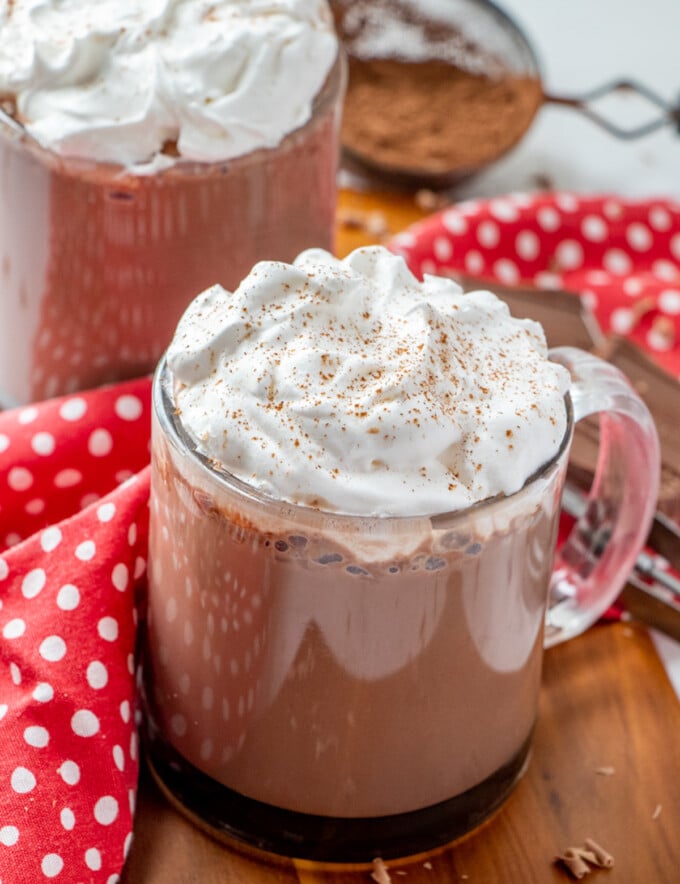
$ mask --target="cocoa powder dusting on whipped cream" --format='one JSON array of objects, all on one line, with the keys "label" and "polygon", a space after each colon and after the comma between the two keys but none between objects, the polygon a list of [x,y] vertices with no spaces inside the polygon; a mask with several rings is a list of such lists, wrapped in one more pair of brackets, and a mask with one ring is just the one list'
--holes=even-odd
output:
[{"label": "cocoa powder dusting on whipped cream", "polygon": [[505,304],[487,290],[465,293],[452,280],[426,275],[422,283],[411,274],[402,258],[381,247],[367,247],[340,260],[319,249],[303,252],[292,265],[261,261],[232,295],[217,285],[198,296],[183,316],[167,355],[182,423],[199,448],[214,464],[275,498],[341,512],[365,515],[417,515],[458,509],[498,494],[517,491],[531,474],[557,454],[566,430],[565,394],[570,380],[565,369],[548,361],[544,335],[538,323],[512,318]]}]

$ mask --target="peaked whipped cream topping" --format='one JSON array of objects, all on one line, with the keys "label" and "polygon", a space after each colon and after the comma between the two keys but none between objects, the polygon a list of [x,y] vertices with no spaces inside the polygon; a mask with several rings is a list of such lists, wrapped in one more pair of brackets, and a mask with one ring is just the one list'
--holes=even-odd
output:
[{"label": "peaked whipped cream topping", "polygon": [[285,135],[309,121],[313,102],[337,56],[337,42],[326,0],[65,0],[13,0],[0,8],[0,97],[14,99],[18,119],[38,142],[60,154],[132,166],[173,161],[161,151],[169,142],[182,158],[204,161],[221,161],[279,143]]},{"label": "peaked whipped cream topping", "polygon": [[181,422],[198,447],[213,463],[273,498],[339,512],[360,515],[423,515],[455,510],[501,493],[511,494],[558,452],[568,425],[564,397],[570,383],[567,369],[548,361],[544,332],[536,322],[511,318],[507,306],[489,291],[464,292],[451,280],[428,275],[420,284],[401,259],[380,246],[358,249],[342,261],[317,248],[303,253],[291,264],[259,262],[233,294],[216,285],[197,297],[181,320],[167,355]]}]

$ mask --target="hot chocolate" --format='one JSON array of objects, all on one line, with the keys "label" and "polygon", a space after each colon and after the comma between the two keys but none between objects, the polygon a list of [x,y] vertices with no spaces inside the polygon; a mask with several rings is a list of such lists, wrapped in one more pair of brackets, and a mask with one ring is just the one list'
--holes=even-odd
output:
[{"label": "hot chocolate", "polygon": [[150,759],[161,781],[189,810],[216,828],[279,852],[336,860],[368,859],[421,850],[463,834],[498,806],[523,770],[536,713],[546,601],[570,423],[565,401],[568,373],[548,360],[540,326],[510,317],[504,305],[488,292],[464,293],[450,280],[428,277],[420,284],[394,254],[374,248],[357,251],[341,262],[317,250],[302,254],[293,265],[259,263],[233,295],[214,287],[196,300],[183,318],[155,382],[152,505],[146,680]]},{"label": "hot chocolate", "polygon": [[[272,503],[213,473],[195,454],[187,459],[176,447],[181,429],[169,399],[156,404],[168,409],[155,430],[147,675],[152,765],[185,805],[223,832],[237,834],[245,818],[257,821],[247,840],[284,853],[345,861],[413,852],[432,845],[433,818],[437,828],[436,841],[447,841],[472,827],[502,801],[523,768],[535,719],[541,664],[546,588],[551,570],[564,459],[560,459],[520,493],[455,517],[355,519]],[[256,801],[280,811],[262,818]],[[172,380],[165,368],[160,379],[169,397]],[[395,829],[395,815],[406,815]]]}]

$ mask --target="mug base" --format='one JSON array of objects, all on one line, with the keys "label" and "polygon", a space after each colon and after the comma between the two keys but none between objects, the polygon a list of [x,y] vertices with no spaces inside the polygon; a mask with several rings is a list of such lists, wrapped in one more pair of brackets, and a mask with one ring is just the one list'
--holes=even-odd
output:
[{"label": "mug base", "polygon": [[396,859],[432,851],[466,835],[486,821],[506,800],[526,769],[531,745],[532,733],[512,758],[483,781],[460,795],[421,809],[387,816],[346,818],[302,813],[266,804],[232,790],[198,770],[159,735],[147,732],[143,736],[146,758],[152,775],[167,798],[196,825],[214,838],[265,854],[329,864],[369,864],[376,858]]}]

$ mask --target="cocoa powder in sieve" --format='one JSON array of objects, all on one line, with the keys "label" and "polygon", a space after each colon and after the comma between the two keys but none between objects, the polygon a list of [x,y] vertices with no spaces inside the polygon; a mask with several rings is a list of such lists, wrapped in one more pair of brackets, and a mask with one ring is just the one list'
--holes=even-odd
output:
[{"label": "cocoa powder in sieve", "polygon": [[507,27],[482,4],[459,5],[442,0],[422,4],[416,0],[330,0],[336,25],[349,59],[349,77],[341,139],[346,151],[370,165],[428,179],[461,177],[486,165],[512,147],[524,135],[543,99],[541,82],[532,66],[528,49],[521,59],[512,60],[507,47],[517,45],[503,29]]},{"label": "cocoa powder in sieve", "polygon": [[432,174],[456,172],[462,175],[477,170],[510,149],[525,133],[542,101],[542,88],[538,78],[508,74],[490,76],[469,72],[449,63],[438,60],[411,62],[394,59],[359,59],[349,56],[349,83],[345,103],[341,138],[343,146],[360,159],[397,170],[416,171]]}]

